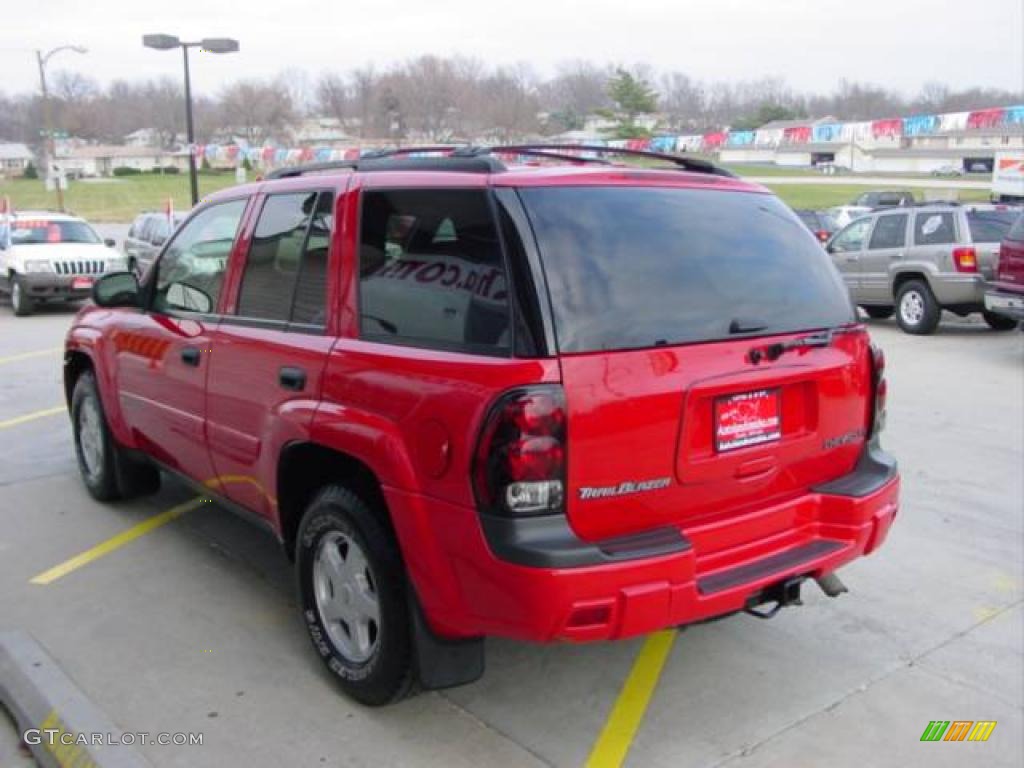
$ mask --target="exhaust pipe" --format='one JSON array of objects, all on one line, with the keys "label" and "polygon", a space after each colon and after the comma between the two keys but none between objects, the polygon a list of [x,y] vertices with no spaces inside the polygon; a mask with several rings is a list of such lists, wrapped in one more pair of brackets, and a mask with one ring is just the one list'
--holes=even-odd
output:
[{"label": "exhaust pipe", "polygon": [[815,578],[816,582],[826,596],[833,598],[837,597],[841,594],[850,591],[834,572]]}]

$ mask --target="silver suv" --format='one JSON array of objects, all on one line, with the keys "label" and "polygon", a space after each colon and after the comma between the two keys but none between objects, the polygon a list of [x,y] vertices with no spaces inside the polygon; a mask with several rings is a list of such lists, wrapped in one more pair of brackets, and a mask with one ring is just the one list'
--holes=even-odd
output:
[{"label": "silver suv", "polygon": [[903,331],[914,334],[930,334],[937,328],[943,308],[965,317],[968,313],[981,312],[989,326],[997,330],[1008,330],[1014,325],[1005,318],[984,310],[984,295],[987,281],[993,278],[1000,243],[1020,213],[1019,209],[995,205],[961,205],[953,203],[932,203],[875,211],[853,221],[831,238],[826,246],[848,287],[854,302],[875,319],[889,318],[894,312]]}]

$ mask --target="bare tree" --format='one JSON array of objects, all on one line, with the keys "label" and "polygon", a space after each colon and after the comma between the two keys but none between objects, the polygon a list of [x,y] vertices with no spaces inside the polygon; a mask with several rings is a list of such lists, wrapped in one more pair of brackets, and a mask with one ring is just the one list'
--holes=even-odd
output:
[{"label": "bare tree", "polygon": [[221,118],[224,130],[245,139],[250,144],[258,145],[271,138],[286,139],[287,129],[297,115],[291,96],[280,80],[269,82],[248,80],[238,82],[224,91],[220,100]]}]

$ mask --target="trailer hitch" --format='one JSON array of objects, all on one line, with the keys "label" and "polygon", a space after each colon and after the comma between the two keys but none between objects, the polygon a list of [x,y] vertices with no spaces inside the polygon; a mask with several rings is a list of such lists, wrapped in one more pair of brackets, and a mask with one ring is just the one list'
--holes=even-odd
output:
[{"label": "trailer hitch", "polygon": [[[764,588],[747,600],[744,611],[752,616],[762,619],[771,619],[784,607],[790,605],[802,605],[800,594],[801,583],[807,578],[803,576],[797,576],[776,583]],[[768,604],[773,604],[768,608],[760,611],[759,607]]]}]

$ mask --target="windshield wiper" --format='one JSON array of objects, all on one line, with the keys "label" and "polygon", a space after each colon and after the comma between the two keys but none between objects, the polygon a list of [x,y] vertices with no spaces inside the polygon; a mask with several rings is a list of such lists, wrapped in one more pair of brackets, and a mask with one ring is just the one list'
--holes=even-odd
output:
[{"label": "windshield wiper", "polygon": [[784,342],[780,342],[750,349],[748,356],[751,363],[756,364],[763,360],[772,361],[776,360],[788,351],[805,348],[826,347],[830,345],[837,334],[845,333],[856,330],[856,326],[840,326],[821,332],[801,337]]}]

